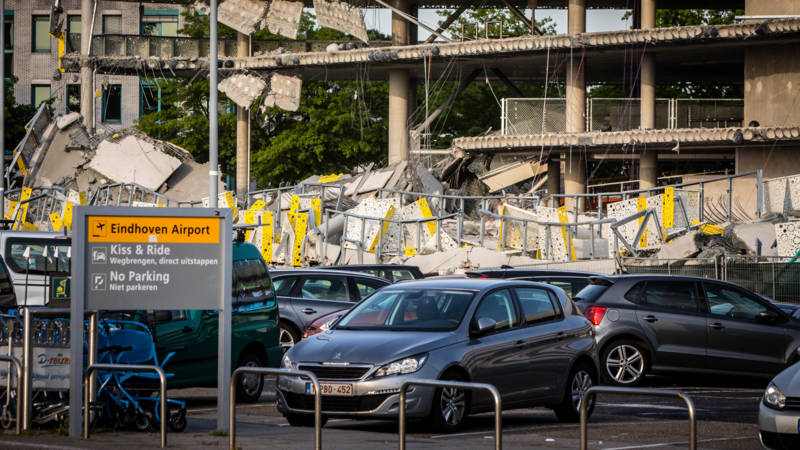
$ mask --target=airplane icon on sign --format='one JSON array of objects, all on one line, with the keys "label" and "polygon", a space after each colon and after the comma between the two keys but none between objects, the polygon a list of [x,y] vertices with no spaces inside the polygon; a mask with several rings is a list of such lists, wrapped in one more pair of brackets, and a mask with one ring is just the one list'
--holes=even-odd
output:
[{"label": "airplane icon on sign", "polygon": [[107,233],[106,226],[107,225],[106,220],[95,220],[93,224],[92,231],[92,237],[105,237]]}]

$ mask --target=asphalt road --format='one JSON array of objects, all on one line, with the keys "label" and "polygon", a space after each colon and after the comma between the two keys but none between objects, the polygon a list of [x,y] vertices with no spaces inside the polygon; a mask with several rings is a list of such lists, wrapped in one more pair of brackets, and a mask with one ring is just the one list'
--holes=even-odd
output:
[{"label": "asphalt road", "polygon": [[[758,449],[757,426],[758,405],[767,381],[712,377],[654,378],[647,379],[649,387],[682,390],[694,400],[697,411],[698,449]],[[688,413],[680,399],[599,394],[595,411],[589,422],[589,448],[612,450],[650,448],[659,449],[686,448],[688,441]],[[291,427],[275,409],[274,381],[268,379],[261,403],[239,406],[237,410],[237,445],[242,448],[313,448],[313,428]],[[503,415],[503,448],[579,448],[579,424],[561,424],[550,410],[540,408],[507,411]],[[215,427],[216,410],[214,389],[170,390],[170,397],[187,401],[189,423],[185,432],[169,434],[170,448],[227,447],[227,437],[209,434]],[[0,448],[157,448],[158,436],[153,433],[116,432],[96,433],[89,441],[71,440],[50,430],[23,437],[0,435]],[[397,423],[386,421],[357,421],[346,419],[331,419],[323,429],[323,447],[348,450],[386,448],[395,448],[398,442]],[[431,433],[424,422],[409,422],[408,449],[434,448],[438,449],[493,448],[493,418],[492,413],[469,417],[464,431],[448,435]]]},{"label": "asphalt road", "polygon": [[[723,379],[715,377],[667,378],[648,378],[648,387],[682,390],[694,400],[697,411],[699,448],[730,449],[760,449],[757,436],[757,414],[759,401],[767,382],[763,380]],[[681,399],[600,394],[589,424],[590,448],[618,449],[686,447],[688,442],[688,413]],[[507,411],[503,415],[503,447],[552,448],[578,448],[580,433],[578,424],[561,424],[550,410],[542,408]],[[262,398],[263,404],[243,405],[237,412],[244,446],[252,432],[258,433],[272,442],[288,445],[306,443],[309,447],[313,445],[313,430],[290,427],[274,407],[274,393],[266,392]],[[357,449],[397,445],[397,422],[330,419],[322,431],[326,447]],[[493,436],[493,414],[483,414],[470,418],[462,433],[448,435],[432,434],[424,423],[409,423],[408,448],[472,448],[476,446],[491,448]],[[215,412],[213,391],[186,390],[176,392],[176,396],[189,402],[190,425],[213,421]]]}]

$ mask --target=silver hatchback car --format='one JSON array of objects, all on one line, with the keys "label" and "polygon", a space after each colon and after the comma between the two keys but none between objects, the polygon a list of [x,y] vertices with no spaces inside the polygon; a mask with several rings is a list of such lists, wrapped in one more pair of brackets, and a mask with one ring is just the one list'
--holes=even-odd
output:
[{"label": "silver hatchback car", "polygon": [[[321,384],[323,417],[378,418],[397,418],[399,390],[404,381],[416,379],[436,379],[488,383],[497,387],[501,394],[504,409],[537,406],[552,407],[560,420],[578,420],[579,403],[583,393],[597,381],[597,355],[592,326],[561,289],[540,283],[487,279],[444,279],[400,283],[384,287],[354,307],[329,330],[299,343],[285,354],[282,364],[284,368],[308,370],[316,374]],[[408,418],[429,418],[437,430],[451,432],[460,429],[468,414],[493,410],[493,404],[488,394],[449,388],[438,389],[413,386],[408,389],[406,404]],[[278,408],[293,426],[313,426],[313,395],[311,383],[301,377],[277,377]]]}]

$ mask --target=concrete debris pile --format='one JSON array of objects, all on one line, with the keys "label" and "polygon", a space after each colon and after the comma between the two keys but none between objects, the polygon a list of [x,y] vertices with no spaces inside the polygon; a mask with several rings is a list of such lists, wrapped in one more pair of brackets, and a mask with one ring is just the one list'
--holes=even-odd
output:
[{"label": "concrete debris pile", "polygon": [[90,136],[82,123],[80,113],[71,113],[51,119],[44,108],[40,108],[29,127],[29,133],[18,145],[13,166],[9,167],[11,183],[8,202],[22,203],[23,208],[6,208],[7,218],[16,219],[18,228],[58,231],[63,227],[71,228],[71,214],[68,204],[98,204],[138,206],[176,206],[180,203],[199,203],[197,194],[208,190],[208,164],[198,164],[187,151],[173,144],[151,138],[133,129],[108,132]]}]

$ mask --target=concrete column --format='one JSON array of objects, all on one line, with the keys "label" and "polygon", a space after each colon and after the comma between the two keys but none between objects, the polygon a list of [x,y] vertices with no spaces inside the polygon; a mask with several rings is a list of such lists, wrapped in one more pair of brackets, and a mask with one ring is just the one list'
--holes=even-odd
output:
[{"label": "concrete column", "polygon": [[[654,149],[645,149],[641,151],[639,159],[639,189],[646,189],[655,187],[657,183],[657,153]],[[647,197],[650,195],[642,192],[641,197]]]},{"label": "concrete column", "polygon": [[[247,194],[249,190],[250,174],[250,150],[249,146],[250,140],[250,117],[249,110],[237,105],[237,124],[236,169],[236,195],[238,200],[241,205],[247,205]],[[243,57],[250,56],[250,36],[242,33],[237,33],[237,57]]]},{"label": "concrete column", "polygon": [[81,54],[83,58],[80,65],[81,95],[80,109],[84,124],[91,134],[94,130],[95,119],[94,114],[94,80],[93,73],[88,61],[89,49],[91,38],[90,34],[92,21],[93,4],[93,0],[81,0]]},{"label": "concrete column", "polygon": [[[640,129],[655,129],[655,88],[656,80],[655,55],[651,53],[644,55],[640,79]],[[639,185],[640,189],[655,187],[657,183],[657,151],[644,149],[640,152],[639,167]],[[655,28],[656,10],[655,0],[641,0],[641,23],[643,29]]]},{"label": "concrete column", "polygon": [[[388,107],[389,145],[389,164],[394,163],[408,159],[409,143],[408,119],[409,113],[409,75],[407,70],[401,69],[389,70],[389,103]],[[407,45],[409,41],[409,31],[408,22],[397,14],[392,13],[392,37],[393,45]],[[393,0],[391,5],[404,12],[409,12],[408,0]]]},{"label": "concrete column", "polygon": [[[561,164],[557,155],[556,155],[548,160],[547,171],[547,186],[548,194],[559,194],[561,191]],[[557,207],[559,206],[557,201],[551,201],[550,207]]]},{"label": "concrete column", "polygon": [[[566,131],[570,133],[580,133],[585,131],[585,89],[584,68],[580,66],[581,61],[580,52],[572,55],[572,59],[567,65],[566,88],[566,102],[567,106],[566,119]],[[581,157],[581,152],[576,148],[567,154],[565,173],[565,194],[585,194],[586,186],[585,162]],[[568,21],[568,33],[577,34],[585,32],[586,22],[585,11],[585,0],[569,0]],[[565,203],[568,210],[574,209],[574,202],[568,198]],[[579,209],[583,210],[583,204],[578,204]]]}]

